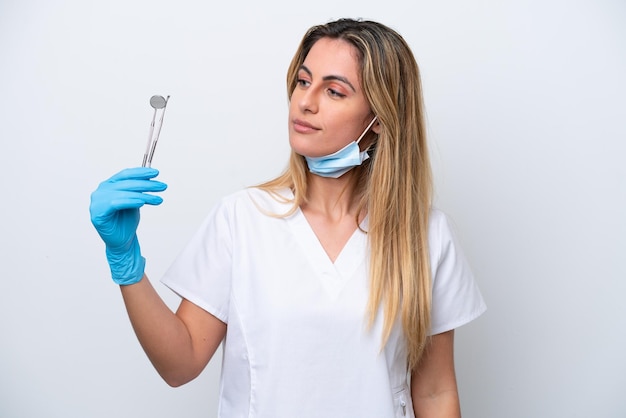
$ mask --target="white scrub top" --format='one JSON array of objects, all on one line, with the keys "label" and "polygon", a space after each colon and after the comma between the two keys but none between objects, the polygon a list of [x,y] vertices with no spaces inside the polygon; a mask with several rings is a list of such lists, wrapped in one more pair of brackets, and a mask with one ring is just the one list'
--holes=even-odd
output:
[{"label": "white scrub top", "polygon": [[[357,229],[333,264],[300,210],[287,217],[274,217],[267,214],[284,214],[291,208],[291,203],[278,201],[260,189],[246,189],[223,198],[211,211],[199,230],[163,277],[162,282],[180,296],[194,303],[227,324],[227,332],[224,342],[219,411],[220,418],[353,418],[413,417],[408,378],[406,347],[398,320],[385,348],[381,352],[382,312],[371,329],[367,327],[366,307],[369,295],[367,234]],[[433,208],[430,220],[429,239],[433,286],[431,335],[447,331],[469,322],[484,312],[486,308],[466,261],[455,240],[445,215]],[[284,191],[284,198],[292,199],[291,191]]]}]

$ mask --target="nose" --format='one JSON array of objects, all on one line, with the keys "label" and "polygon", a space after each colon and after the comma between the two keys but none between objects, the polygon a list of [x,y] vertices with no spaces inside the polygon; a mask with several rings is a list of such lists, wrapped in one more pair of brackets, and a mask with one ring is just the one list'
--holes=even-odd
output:
[{"label": "nose", "polygon": [[298,94],[297,101],[298,105],[301,112],[306,113],[317,113],[319,104],[316,92],[313,88],[309,87],[294,94]]}]

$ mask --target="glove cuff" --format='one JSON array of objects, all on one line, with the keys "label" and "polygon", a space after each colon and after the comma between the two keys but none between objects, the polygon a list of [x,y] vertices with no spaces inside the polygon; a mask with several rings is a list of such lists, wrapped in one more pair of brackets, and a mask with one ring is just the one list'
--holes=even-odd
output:
[{"label": "glove cuff", "polygon": [[146,260],[141,254],[140,246],[136,234],[129,249],[119,253],[111,249],[107,245],[106,250],[107,260],[109,264],[113,281],[119,285],[130,285],[138,282],[143,278]]}]

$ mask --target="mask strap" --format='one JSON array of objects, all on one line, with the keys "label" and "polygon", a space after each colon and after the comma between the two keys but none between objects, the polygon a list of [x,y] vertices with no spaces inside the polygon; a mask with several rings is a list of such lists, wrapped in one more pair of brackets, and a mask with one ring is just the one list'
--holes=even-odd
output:
[{"label": "mask strap", "polygon": [[355,142],[358,144],[364,136],[373,125],[376,120],[377,120],[377,116],[374,116],[374,117],[370,123],[368,125],[363,132]]}]

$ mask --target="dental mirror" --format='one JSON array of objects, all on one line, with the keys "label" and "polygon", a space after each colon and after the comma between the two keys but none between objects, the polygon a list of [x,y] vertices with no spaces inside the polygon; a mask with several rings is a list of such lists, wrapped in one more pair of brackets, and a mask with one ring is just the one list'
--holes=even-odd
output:
[{"label": "dental mirror", "polygon": [[[167,103],[170,96],[164,97],[159,95],[155,95],[150,98],[150,104],[154,111],[151,123],[147,146],[143,158],[142,167],[150,167],[162,126]],[[160,117],[157,124],[155,125],[158,113],[160,113]]]},{"label": "dental mirror", "polygon": [[155,95],[150,98],[150,105],[155,109],[160,109],[165,108],[167,101],[163,96],[157,95]]}]

